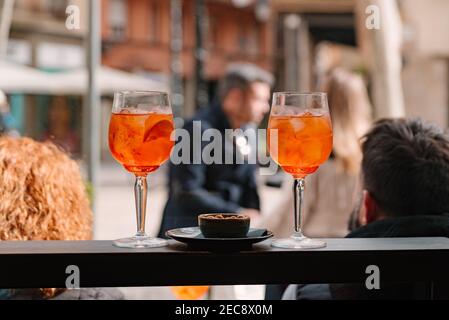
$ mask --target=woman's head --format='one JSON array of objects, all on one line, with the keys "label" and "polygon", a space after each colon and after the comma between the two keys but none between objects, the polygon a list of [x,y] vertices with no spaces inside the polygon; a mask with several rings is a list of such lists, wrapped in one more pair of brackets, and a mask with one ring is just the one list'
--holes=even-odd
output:
[{"label": "woman's head", "polygon": [[28,138],[18,138],[2,137],[0,143],[0,240],[86,240],[91,238],[92,232],[92,213],[89,206],[89,202],[78,165],[56,146],[49,142],[41,143]]},{"label": "woman's head", "polygon": [[366,133],[370,126],[371,122],[371,108],[366,88],[361,76],[341,69],[336,69],[331,71],[329,76],[325,82],[323,90],[327,92],[334,133],[334,145],[333,152],[337,160],[341,161],[346,172],[356,173],[359,171],[362,155],[360,145],[360,138]]}]

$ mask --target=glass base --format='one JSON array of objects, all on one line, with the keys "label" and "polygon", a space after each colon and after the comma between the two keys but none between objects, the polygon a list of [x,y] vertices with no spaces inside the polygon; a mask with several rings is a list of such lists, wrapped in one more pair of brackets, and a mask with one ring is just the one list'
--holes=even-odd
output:
[{"label": "glass base", "polygon": [[114,246],[124,248],[134,248],[138,249],[143,248],[150,248],[163,247],[167,245],[168,244],[167,240],[162,239],[158,238],[154,238],[149,236],[133,236],[135,237],[125,238],[119,239],[114,241],[113,244]]},{"label": "glass base", "polygon": [[316,239],[312,239],[302,236],[291,236],[290,238],[278,239],[273,240],[271,245],[276,248],[295,249],[314,249],[326,247],[326,242]]}]

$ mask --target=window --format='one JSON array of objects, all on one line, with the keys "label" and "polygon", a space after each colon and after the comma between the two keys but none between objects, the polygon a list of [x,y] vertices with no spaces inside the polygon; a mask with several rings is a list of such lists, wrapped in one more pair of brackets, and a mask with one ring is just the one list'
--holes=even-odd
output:
[{"label": "window", "polygon": [[128,17],[128,13],[126,0],[110,0],[109,3],[109,17],[108,15],[110,26],[110,30],[111,38],[118,41],[126,39],[126,29]]},{"label": "window", "polygon": [[159,3],[155,1],[151,1],[150,3],[149,1],[149,33],[149,41],[153,43],[157,43],[160,39],[160,31],[161,11]]},{"label": "window", "polygon": [[66,0],[54,1],[55,0],[49,1],[47,0],[45,4],[46,9],[56,18],[60,19],[64,19],[66,16],[66,9],[69,4],[70,3]]},{"label": "window", "polygon": [[209,32],[208,36],[209,44],[211,48],[217,48],[219,47],[218,40],[219,40],[218,31],[217,17],[212,15],[210,15],[209,18]]},{"label": "window", "polygon": [[259,52],[260,30],[260,24],[251,24],[243,25],[243,24],[239,26],[238,37],[238,47],[241,52],[245,52],[248,54],[255,55]]},{"label": "window", "polygon": [[238,26],[237,41],[239,50],[243,52],[246,50],[246,35],[245,28],[243,24],[239,24]]},{"label": "window", "polygon": [[248,36],[247,49],[249,53],[254,55],[258,54],[259,50],[260,50],[259,45],[261,34],[261,26],[258,22],[257,24],[251,26],[251,27],[248,31]]},{"label": "window", "polygon": [[23,11],[29,11],[41,14],[48,16],[51,16],[57,19],[65,19],[65,12],[66,8],[69,4],[69,0],[56,0],[58,1],[52,0],[16,0],[14,3],[16,9]]}]

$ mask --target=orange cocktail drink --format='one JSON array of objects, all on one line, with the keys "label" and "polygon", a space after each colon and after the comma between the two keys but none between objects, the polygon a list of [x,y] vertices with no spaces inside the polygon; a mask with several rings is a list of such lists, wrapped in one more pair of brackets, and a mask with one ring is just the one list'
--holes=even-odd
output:
[{"label": "orange cocktail drink", "polygon": [[[268,128],[268,145],[270,153],[274,161],[280,165],[284,171],[292,175],[296,178],[303,178],[307,175],[315,172],[321,164],[327,160],[332,150],[332,129],[329,115],[321,114],[315,115],[311,113],[304,113],[297,115],[290,115],[286,116],[282,115],[274,116],[270,117]],[[277,139],[275,133],[272,131],[277,129]]]},{"label": "orange cocktail drink", "polygon": [[147,113],[148,114],[118,113],[111,116],[109,132],[109,143],[111,152],[114,158],[124,166],[129,171],[136,174],[147,174],[155,170],[169,158],[174,142],[170,138],[171,134],[174,129],[173,124],[173,118],[172,114]]}]

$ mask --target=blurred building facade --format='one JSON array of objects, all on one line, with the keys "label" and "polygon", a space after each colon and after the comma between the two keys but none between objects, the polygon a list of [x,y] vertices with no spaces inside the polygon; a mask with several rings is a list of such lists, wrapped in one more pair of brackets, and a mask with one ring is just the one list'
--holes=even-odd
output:
[{"label": "blurred building facade", "polygon": [[[82,12],[87,12],[87,2],[83,0],[15,0],[10,29],[6,58],[10,61],[20,64],[27,65],[49,73],[85,67],[84,40],[87,30],[86,20],[88,15],[79,14],[80,22],[79,29],[69,30],[66,26],[67,15],[66,10],[69,5],[75,5]],[[23,134],[38,139],[52,138],[57,143],[77,157],[80,153],[81,112],[82,102],[81,96],[66,96],[56,97],[44,94],[35,94],[31,95],[18,92],[10,94],[9,98],[17,129]]]},{"label": "blurred building facade", "polygon": [[[172,56],[171,40],[173,23],[171,13],[171,6],[173,2],[165,0],[102,0],[102,28],[103,50],[102,60],[105,65],[129,71],[151,74],[161,74],[169,76],[171,72]],[[234,4],[239,1],[223,0],[209,0],[204,2],[206,16],[202,17],[207,25],[205,31],[202,48],[205,53],[204,70],[204,77],[211,95],[213,95],[216,82],[223,74],[228,63],[235,61],[246,61],[254,63],[268,70],[272,71],[273,53],[273,20],[257,14],[257,2],[241,8]],[[196,36],[196,0],[181,0],[181,7],[182,17],[179,22],[181,26],[182,49],[180,55],[180,75],[183,80],[183,85],[185,94],[183,115],[187,116],[192,114],[195,108],[195,74],[197,49]]]},{"label": "blurred building facade", "polygon": [[[260,2],[250,1],[243,5],[238,0],[202,0],[203,8],[202,14],[198,12],[198,0],[101,0],[102,65],[138,74],[144,77],[167,83],[172,82],[174,70],[174,55],[178,56],[178,76],[183,96],[180,115],[187,117],[193,114],[197,107],[198,77],[205,83],[209,100],[214,97],[218,81],[223,74],[228,63],[235,61],[249,61],[271,71],[273,67],[273,22],[269,11],[259,12]],[[9,37],[7,59],[14,62],[52,73],[75,69],[85,68],[85,43],[87,32],[87,0],[15,0]],[[80,137],[81,133],[82,96],[55,97],[44,94],[31,95],[18,92],[9,95],[13,113],[17,121],[17,127],[22,134],[39,139],[54,137],[52,126],[56,123],[57,131],[65,132],[59,144],[66,144],[75,156],[81,151]],[[69,5],[78,6],[80,13],[80,29],[70,30],[66,27],[67,14],[66,10]],[[106,136],[111,102],[107,96],[102,102],[102,136]],[[202,73],[198,73],[198,23],[200,19],[204,30],[201,41]],[[180,5],[179,34],[175,34],[173,8],[176,3]],[[181,39],[182,46],[178,53],[173,52],[173,37]],[[107,141],[102,139],[102,155],[108,155]],[[270,1],[262,0],[265,10]]]},{"label": "blurred building facade", "polygon": [[83,44],[83,40],[87,30],[86,19],[86,14],[80,14],[80,28],[71,30],[66,27],[66,18],[67,20],[66,8],[70,5],[76,5],[83,13],[87,12],[85,0],[59,0],[55,1],[45,0],[14,0],[15,4],[11,23],[10,36],[8,47],[8,59],[18,63],[24,64],[50,71],[64,69],[83,67],[85,63]]},{"label": "blurred building facade", "polygon": [[[383,0],[272,0],[274,14],[277,16],[277,35],[275,47],[275,69],[279,88],[290,90],[308,91],[316,89],[319,65],[317,53],[317,46],[324,41],[336,45],[328,52],[330,57],[327,61],[327,68],[331,68],[341,66],[364,75],[373,99],[373,86],[384,71],[369,65],[372,59],[382,59],[383,54],[381,46],[390,45],[379,42],[383,35],[397,33],[400,41],[398,52],[399,64],[398,81],[402,87],[401,92],[380,92],[381,95],[394,95],[403,96],[404,116],[423,118],[444,127],[449,126],[449,46],[447,41],[441,41],[449,38],[449,0],[399,0],[395,1]],[[380,8],[380,30],[367,30],[365,21],[369,14],[365,10],[370,4]],[[385,5],[393,4],[398,8],[401,30],[393,30],[385,22],[391,14],[390,10],[385,11]],[[378,117],[383,113],[378,111],[384,107],[374,100],[374,116]]]},{"label": "blurred building facade", "polygon": [[[362,50],[367,39],[362,35],[364,24],[357,20],[357,3],[381,3],[386,0],[138,0],[100,0],[101,4],[102,63],[107,66],[170,82],[175,69],[181,81],[183,95],[182,116],[190,116],[197,107],[198,55],[202,56],[203,65],[200,76],[204,78],[210,99],[228,63],[234,61],[249,61],[275,73],[277,82],[275,90],[291,90],[306,91],[315,90],[317,85],[317,47],[324,41],[336,44],[338,49],[332,51],[332,67],[342,66],[364,74],[371,90],[373,80],[380,72],[369,67]],[[448,98],[449,86],[449,47],[448,43],[449,29],[447,16],[449,0],[399,0],[395,2],[398,6],[403,26],[401,53],[401,80],[406,115],[423,117],[445,127],[449,124]],[[85,36],[87,32],[87,0],[15,0],[8,46],[7,59],[50,72],[85,67]],[[50,111],[53,97],[42,95],[25,95],[18,92],[9,96],[18,129],[24,134],[38,138],[44,138],[52,117]],[[81,124],[81,96],[65,98],[65,109],[70,110],[70,130],[79,135]],[[65,25],[67,16],[66,7],[73,4],[80,8],[80,30],[68,30]],[[205,31],[201,40],[201,52],[198,52],[198,3],[203,3],[204,9],[201,21]],[[106,101],[103,107],[102,136],[106,135],[110,101]],[[173,7],[176,3],[180,5],[179,21],[174,21]],[[180,38],[182,45],[176,53],[173,49],[173,38]],[[270,12],[260,15],[260,4],[269,5]],[[54,117],[66,120],[67,114],[55,112]],[[177,68],[173,67],[176,54],[179,58]],[[172,28],[179,23],[178,33]],[[108,155],[106,142],[102,145]],[[379,54],[372,50],[371,55]]]}]

